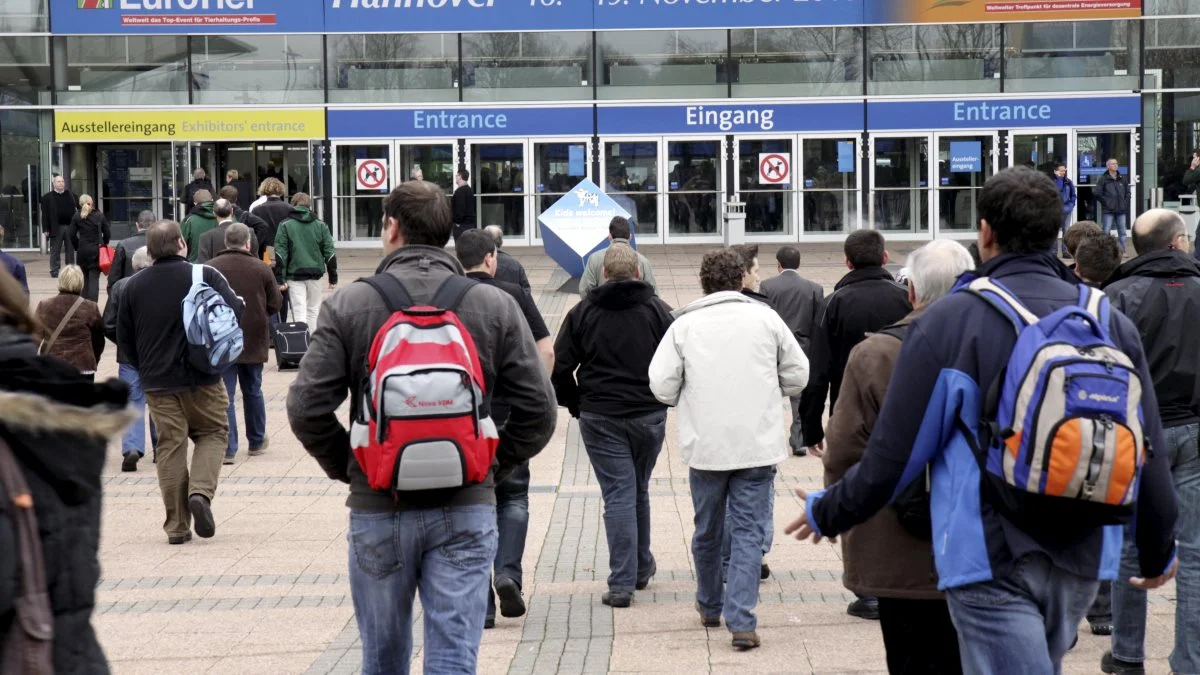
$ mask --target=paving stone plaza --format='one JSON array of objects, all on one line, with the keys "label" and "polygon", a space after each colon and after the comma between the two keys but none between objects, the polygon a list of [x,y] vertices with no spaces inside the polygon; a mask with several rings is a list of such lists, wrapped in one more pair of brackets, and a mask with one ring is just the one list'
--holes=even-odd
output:
[{"label": "paving stone plaza", "polygon": [[[217,521],[217,537],[168,547],[161,525],[164,512],[152,463],[145,459],[135,474],[121,474],[118,443],[112,446],[106,468],[101,557],[102,575],[93,622],[115,673],[315,673],[354,673],[360,671],[360,652],[347,575],[345,484],[330,482],[290,434],[284,403],[294,372],[279,373],[272,362],[263,375],[271,445],[265,455],[247,458],[244,438],[235,466],[224,466],[213,508]],[[881,673],[887,671],[879,625],[847,616],[844,609],[853,596],[841,586],[840,546],[802,544],[782,536],[782,526],[798,512],[793,487],[820,488],[822,472],[819,459],[793,457],[780,466],[775,507],[776,544],[767,558],[773,576],[762,584],[758,612],[762,649],[735,653],[725,628],[702,629],[693,608],[695,590],[690,550],[692,511],[686,469],[679,456],[673,417],[651,486],[654,550],[659,570],[648,589],[637,593],[632,608],[614,610],[599,603],[608,571],[600,492],[572,419],[560,408],[556,435],[531,466],[530,523],[524,566],[527,615],[519,619],[498,618],[496,628],[485,632],[478,670],[486,674],[644,672],[705,673]],[[701,295],[696,273],[704,247],[648,248],[664,300],[677,308]],[[547,324],[554,330],[578,296],[557,291],[567,279],[539,249],[511,251],[524,262]],[[1174,620],[1173,582],[1151,595],[1146,664],[1149,673],[1166,673]],[[805,246],[801,273],[823,284],[828,292],[845,271],[838,246]],[[1090,636],[1085,625],[1078,645],[1065,662],[1066,673],[1095,673],[1108,639]],[[379,258],[376,251],[340,252],[343,283],[372,272]],[[55,294],[44,259],[26,256],[34,303]],[[97,377],[116,377],[115,348],[109,343]],[[773,247],[765,246],[761,256],[764,278],[774,274]],[[421,625],[417,619],[413,671],[420,672]]]}]

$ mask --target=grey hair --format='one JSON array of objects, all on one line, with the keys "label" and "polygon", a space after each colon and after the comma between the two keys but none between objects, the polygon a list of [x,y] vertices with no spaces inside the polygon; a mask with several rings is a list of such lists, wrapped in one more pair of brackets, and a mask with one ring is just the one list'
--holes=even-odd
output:
[{"label": "grey hair", "polygon": [[152,265],[153,260],[149,254],[146,246],[142,246],[137,249],[133,255],[132,260],[132,267],[135,272],[146,268]]},{"label": "grey hair", "polygon": [[936,240],[928,243],[911,253],[906,260],[909,281],[914,289],[914,294],[918,304],[926,305],[935,301],[949,293],[959,275],[974,268],[974,261],[967,249],[957,242],[950,240]]},{"label": "grey hair", "polygon": [[158,221],[158,219],[154,212],[150,210],[144,210],[139,213],[136,222],[137,231],[142,231],[147,229]]},{"label": "grey hair", "polygon": [[492,238],[496,245],[497,249],[502,248],[504,235],[503,229],[497,225],[489,225],[484,228],[484,232]]},{"label": "grey hair", "polygon": [[234,222],[228,228],[225,233],[224,242],[227,249],[242,250],[250,240],[250,232],[249,227],[242,223]]}]

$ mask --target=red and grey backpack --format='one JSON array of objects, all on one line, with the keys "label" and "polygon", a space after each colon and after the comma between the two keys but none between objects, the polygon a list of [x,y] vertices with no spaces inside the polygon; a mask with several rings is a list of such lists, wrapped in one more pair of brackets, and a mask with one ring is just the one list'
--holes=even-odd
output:
[{"label": "red and grey backpack", "polygon": [[352,450],[372,489],[399,492],[453,488],[486,481],[498,446],[498,434],[485,405],[485,381],[474,340],[454,311],[468,290],[477,283],[458,274],[447,278],[428,305],[416,305],[398,277],[384,273],[362,280],[381,295],[392,314],[375,335],[369,354],[367,374],[357,390],[350,434]]}]

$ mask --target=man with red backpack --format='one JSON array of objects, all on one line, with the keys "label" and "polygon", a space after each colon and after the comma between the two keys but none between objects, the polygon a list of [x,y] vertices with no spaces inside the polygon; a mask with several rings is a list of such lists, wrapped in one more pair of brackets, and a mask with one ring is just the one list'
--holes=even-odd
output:
[{"label": "man with red backpack", "polygon": [[[425,672],[474,673],[487,607],[490,572],[498,542],[494,484],[541,450],[552,435],[556,418],[556,398],[530,331],[515,300],[503,291],[465,278],[460,263],[444,249],[453,230],[449,205],[437,185],[411,180],[394,189],[385,200],[382,237],[385,256],[374,277],[344,287],[323,303],[317,327],[286,404],[293,433],[332,479],[350,483],[349,576],[363,650],[363,673],[408,672],[412,649],[413,598],[419,591],[423,611]],[[499,432],[489,416],[492,396],[501,394],[511,410]],[[336,415],[348,395],[352,400],[349,429]]]}]

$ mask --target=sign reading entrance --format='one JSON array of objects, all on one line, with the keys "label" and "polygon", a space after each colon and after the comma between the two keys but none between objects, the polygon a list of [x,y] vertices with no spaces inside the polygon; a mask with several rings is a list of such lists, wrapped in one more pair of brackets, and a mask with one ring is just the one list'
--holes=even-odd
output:
[{"label": "sign reading entrance", "polygon": [[387,166],[383,160],[375,159],[358,159],[356,169],[357,190],[373,191],[386,189],[387,179]]},{"label": "sign reading entrance", "polygon": [[614,216],[630,218],[630,214],[590,180],[585,179],[538,216],[545,252],[573,277],[582,277],[587,258],[592,255],[608,246],[608,225]]},{"label": "sign reading entrance", "polygon": [[204,109],[164,110],[120,110],[101,109],[97,110],[55,110],[55,138],[57,142],[176,141],[279,140],[325,139],[325,112],[320,109],[282,109],[208,110]]},{"label": "sign reading entrance", "polygon": [[790,183],[790,153],[759,153],[759,183],[773,185]]}]

